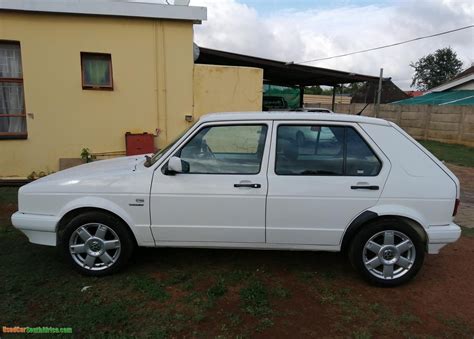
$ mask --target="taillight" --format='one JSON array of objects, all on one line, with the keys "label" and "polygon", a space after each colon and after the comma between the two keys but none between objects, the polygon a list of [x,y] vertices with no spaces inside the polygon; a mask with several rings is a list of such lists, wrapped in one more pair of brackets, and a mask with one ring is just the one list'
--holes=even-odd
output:
[{"label": "taillight", "polygon": [[460,199],[456,199],[455,202],[453,213],[453,216],[457,216],[455,215],[457,214],[460,203]]}]

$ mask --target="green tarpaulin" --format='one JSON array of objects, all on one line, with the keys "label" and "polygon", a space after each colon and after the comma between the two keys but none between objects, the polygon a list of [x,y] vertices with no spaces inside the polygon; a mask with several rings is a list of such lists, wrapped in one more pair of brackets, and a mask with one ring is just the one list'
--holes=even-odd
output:
[{"label": "green tarpaulin", "polygon": [[288,104],[288,108],[295,108],[293,109],[299,108],[300,104],[299,99],[300,92],[299,88],[286,87],[273,85],[263,85],[263,96],[274,96],[283,97]]},{"label": "green tarpaulin", "polygon": [[451,90],[453,91],[438,92],[434,92],[412,98],[394,102],[391,104],[410,105],[474,105],[474,90]]}]

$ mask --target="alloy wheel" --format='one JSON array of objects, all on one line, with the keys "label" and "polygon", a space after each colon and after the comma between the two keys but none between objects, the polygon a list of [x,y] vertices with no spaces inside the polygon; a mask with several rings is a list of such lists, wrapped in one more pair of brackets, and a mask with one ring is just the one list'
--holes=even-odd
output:
[{"label": "alloy wheel", "polygon": [[69,241],[69,251],[72,257],[77,264],[82,267],[89,270],[96,271],[103,270],[110,267],[115,264],[119,257],[121,252],[121,242],[116,232],[111,228],[106,225],[99,223],[88,223],[77,228],[72,234]]}]

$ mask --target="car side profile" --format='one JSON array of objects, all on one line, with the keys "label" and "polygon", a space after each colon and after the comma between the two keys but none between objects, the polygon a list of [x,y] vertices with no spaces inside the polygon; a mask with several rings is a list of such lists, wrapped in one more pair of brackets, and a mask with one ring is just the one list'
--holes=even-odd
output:
[{"label": "car side profile", "polygon": [[[345,252],[356,270],[370,282],[385,286],[399,285],[413,278],[422,266],[425,253],[437,254],[442,247],[460,238],[460,227],[453,222],[459,202],[460,188],[458,179],[448,168],[395,124],[381,119],[339,114],[284,112],[258,112],[254,113],[223,113],[204,116],[167,147],[150,157],[137,156],[98,161],[55,173],[24,186],[19,191],[19,211],[12,216],[14,226],[23,231],[32,243],[60,247],[75,269],[84,274],[98,276],[113,273],[126,264],[136,246],[300,250]],[[299,131],[309,137],[297,141]]]}]

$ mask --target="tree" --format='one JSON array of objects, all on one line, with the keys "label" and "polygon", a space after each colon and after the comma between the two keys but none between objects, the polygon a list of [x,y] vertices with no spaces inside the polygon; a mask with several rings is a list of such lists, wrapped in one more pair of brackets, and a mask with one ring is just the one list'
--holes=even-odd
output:
[{"label": "tree", "polygon": [[411,62],[410,65],[415,70],[412,80],[411,88],[415,86],[421,90],[428,90],[442,84],[451,79],[461,72],[463,63],[457,58],[457,54],[449,47],[438,50],[421,58],[415,63]]},{"label": "tree", "polygon": [[305,87],[304,92],[305,94],[309,94],[318,95],[322,94],[323,91],[320,86],[307,86],[309,87]]}]

